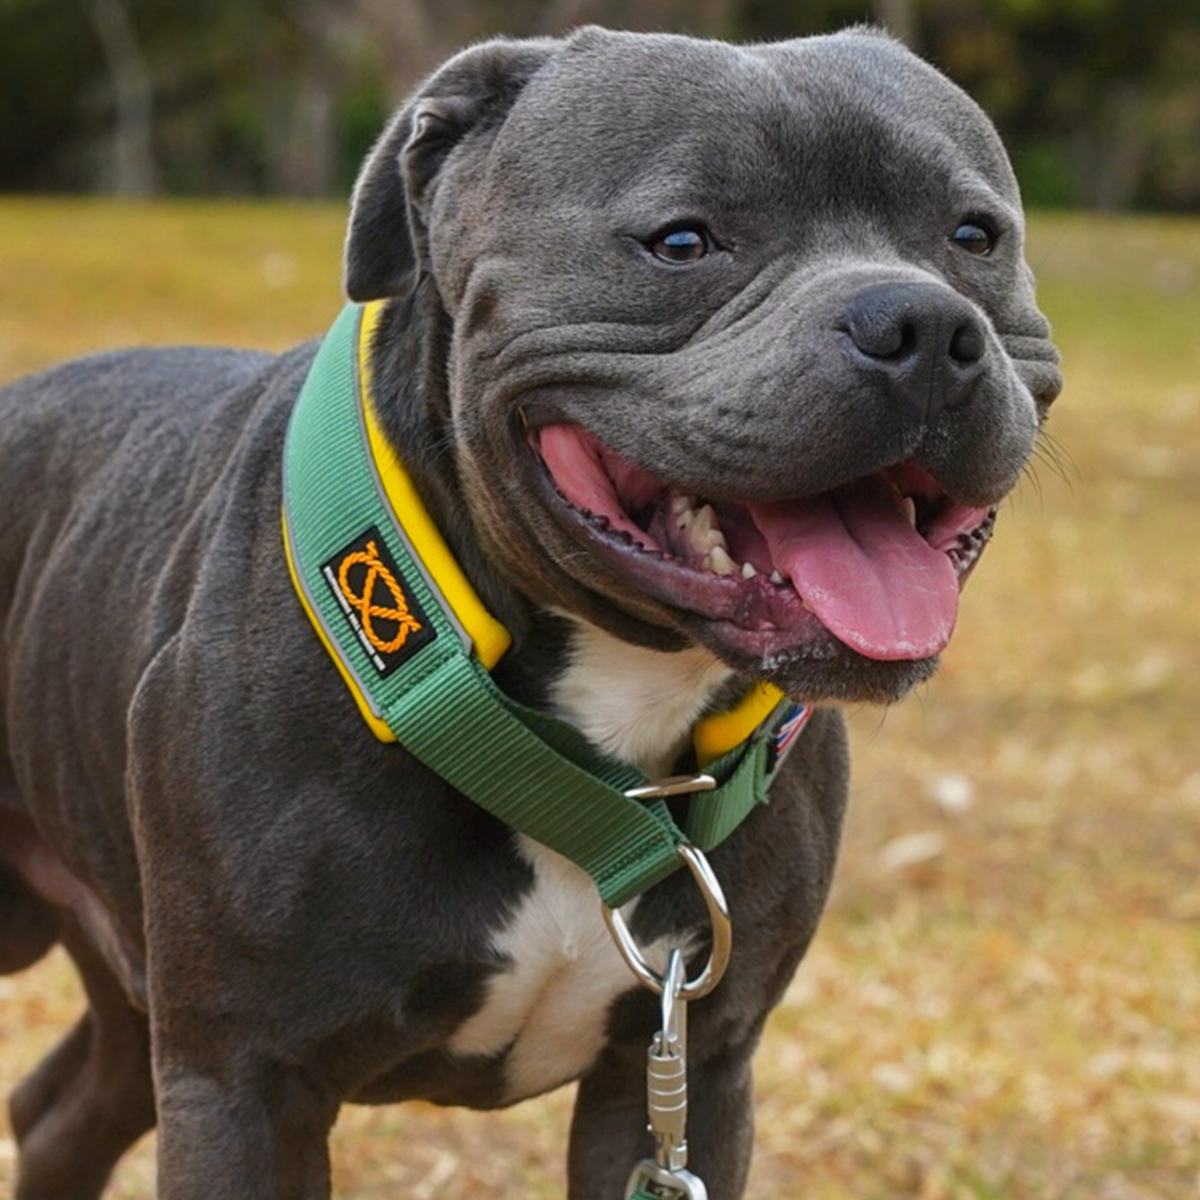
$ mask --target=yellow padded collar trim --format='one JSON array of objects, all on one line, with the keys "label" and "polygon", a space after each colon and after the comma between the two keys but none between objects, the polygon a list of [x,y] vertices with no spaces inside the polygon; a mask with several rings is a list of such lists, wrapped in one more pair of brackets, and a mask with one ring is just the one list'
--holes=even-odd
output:
[{"label": "yellow padded collar trim", "polygon": [[383,434],[376,414],[370,372],[370,354],[373,338],[386,302],[374,301],[364,306],[359,336],[358,357],[359,380],[370,450],[390,505],[401,520],[412,545],[473,643],[480,662],[490,671],[511,645],[511,635],[487,610],[450,551],[409,477]]},{"label": "yellow padded collar trim", "polygon": [[760,683],[753,686],[737,705],[727,711],[713,714],[700,720],[693,731],[693,743],[699,766],[705,768],[748,739],[784,698],[782,693],[772,685]]}]

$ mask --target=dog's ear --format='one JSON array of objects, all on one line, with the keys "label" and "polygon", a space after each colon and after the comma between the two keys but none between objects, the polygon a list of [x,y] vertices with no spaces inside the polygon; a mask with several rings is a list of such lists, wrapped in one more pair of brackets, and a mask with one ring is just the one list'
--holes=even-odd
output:
[{"label": "dog's ear", "polygon": [[552,39],[509,40],[499,39],[462,51],[432,75],[397,113],[374,146],[355,184],[344,261],[344,286],[349,297],[358,302],[401,294],[414,269],[422,264],[426,246],[426,217],[440,170],[452,151],[471,133],[498,126],[526,84],[561,44]]}]

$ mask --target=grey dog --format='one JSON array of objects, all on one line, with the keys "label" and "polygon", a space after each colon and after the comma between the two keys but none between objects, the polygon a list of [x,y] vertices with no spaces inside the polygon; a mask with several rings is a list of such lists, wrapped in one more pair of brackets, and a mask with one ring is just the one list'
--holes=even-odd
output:
[{"label": "grey dog", "polygon": [[[992,125],[963,93],[888,37],[868,30],[756,47],[586,29],[562,40],[492,41],[458,54],[424,84],[381,136],[355,189],[344,272],[352,300],[388,298],[371,359],[382,423],[458,562],[513,641],[492,675],[504,692],[573,723],[600,749],[654,774],[688,769],[690,727],[761,680],[818,709],[762,805],[710,857],[732,907],[736,938],[728,976],[691,1016],[691,1163],[715,1200],[743,1194],[752,1144],[751,1053],[814,931],[834,871],[848,760],[838,701],[892,702],[932,673],[954,622],[956,596],[1033,448],[1060,376],[1025,263],[1019,190]],[[568,1157],[571,1200],[612,1200],[647,1152],[644,1053],[658,1010],[609,945],[591,880],[463,797],[415,757],[372,738],[299,605],[280,551],[281,449],[290,412],[317,348],[311,343],[281,355],[191,348],[100,354],[13,384],[0,395],[0,971],[19,971],[61,942],[86,983],[88,1013],[12,1097],[21,1200],[97,1197],[122,1152],[156,1123],[163,1199],[328,1196],[327,1136],[342,1103],[424,1100],[489,1109],[579,1079]],[[705,913],[685,872],[646,891],[628,916],[639,943],[706,952]]]}]

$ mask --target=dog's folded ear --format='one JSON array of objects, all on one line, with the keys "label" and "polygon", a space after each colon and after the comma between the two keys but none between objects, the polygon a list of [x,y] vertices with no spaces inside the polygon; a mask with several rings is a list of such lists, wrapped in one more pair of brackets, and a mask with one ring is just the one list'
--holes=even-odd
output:
[{"label": "dog's folded ear", "polygon": [[426,218],[438,175],[449,156],[469,135],[498,127],[526,84],[561,44],[553,39],[508,40],[500,38],[462,51],[432,75],[397,113],[374,146],[358,178],[353,195],[344,262],[344,285],[349,298],[359,302],[401,294],[426,252]]}]

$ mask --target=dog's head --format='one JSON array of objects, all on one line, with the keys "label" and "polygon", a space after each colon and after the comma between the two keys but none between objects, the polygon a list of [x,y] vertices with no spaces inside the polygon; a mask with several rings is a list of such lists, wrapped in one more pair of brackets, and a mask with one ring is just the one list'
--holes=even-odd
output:
[{"label": "dog's head", "polygon": [[997,505],[1017,481],[1060,382],[1023,253],[1023,222],[1017,185],[993,127],[967,95],[889,38],[868,31],[751,47],[587,29],[568,39],[488,43],[462,53],[431,78],[385,132],[358,181],[347,251],[347,290],[356,300],[426,291],[442,315],[446,414],[468,508],[485,553],[534,602],[569,609],[629,640],[664,647],[699,641],[731,666],[804,699],[893,699],[930,673],[954,626],[959,588],[987,543]]}]

